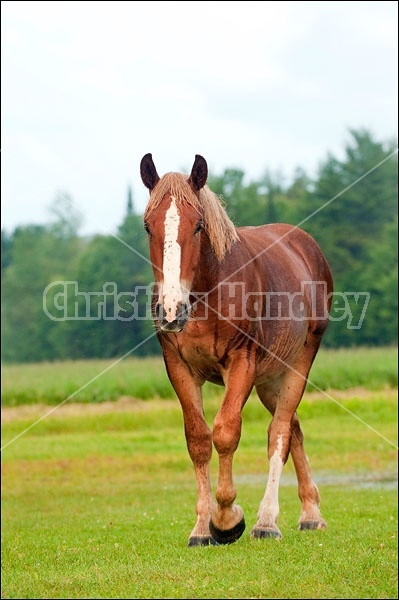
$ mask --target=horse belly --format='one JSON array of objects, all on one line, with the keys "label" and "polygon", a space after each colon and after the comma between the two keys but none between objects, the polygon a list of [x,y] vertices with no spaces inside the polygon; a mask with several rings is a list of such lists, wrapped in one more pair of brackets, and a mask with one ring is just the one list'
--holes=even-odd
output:
[{"label": "horse belly", "polygon": [[255,381],[255,385],[263,384],[280,378],[287,370],[291,369],[296,359],[302,350],[306,341],[308,331],[308,327],[307,323],[296,321],[276,321],[274,325],[270,322],[263,326],[262,333],[262,340],[258,345],[257,359]]}]

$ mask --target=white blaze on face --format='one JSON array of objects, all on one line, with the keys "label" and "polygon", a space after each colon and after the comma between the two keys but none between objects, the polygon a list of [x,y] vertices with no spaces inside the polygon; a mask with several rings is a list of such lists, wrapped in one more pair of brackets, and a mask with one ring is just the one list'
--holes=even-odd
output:
[{"label": "white blaze on face", "polygon": [[166,213],[164,222],[165,232],[163,259],[163,273],[164,279],[162,288],[163,300],[163,304],[166,320],[169,322],[175,321],[176,317],[177,304],[181,302],[183,298],[182,289],[180,281],[181,253],[181,247],[177,241],[178,237],[180,219],[175,199],[172,195],[172,200],[169,208]]}]

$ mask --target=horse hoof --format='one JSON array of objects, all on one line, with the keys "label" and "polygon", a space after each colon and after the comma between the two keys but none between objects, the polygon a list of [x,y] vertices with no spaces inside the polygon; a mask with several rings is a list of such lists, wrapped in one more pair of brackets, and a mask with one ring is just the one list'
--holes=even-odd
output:
[{"label": "horse hoof", "polygon": [[251,538],[254,539],[263,539],[267,538],[282,539],[282,535],[279,529],[267,528],[254,528],[251,532]]},{"label": "horse hoof", "polygon": [[188,543],[188,547],[208,546],[213,545],[213,546],[218,545],[219,545],[217,541],[210,536],[192,536],[194,537],[190,537]]},{"label": "horse hoof", "polygon": [[309,530],[322,530],[326,529],[326,523],[323,521],[319,521],[316,520],[312,521],[304,521],[300,523],[299,522],[298,528],[300,531]]},{"label": "horse hoof", "polygon": [[231,544],[238,540],[242,535],[245,529],[245,521],[244,516],[232,529],[226,530],[221,530],[216,527],[211,520],[209,524],[210,531],[213,538],[217,543],[222,545]]}]

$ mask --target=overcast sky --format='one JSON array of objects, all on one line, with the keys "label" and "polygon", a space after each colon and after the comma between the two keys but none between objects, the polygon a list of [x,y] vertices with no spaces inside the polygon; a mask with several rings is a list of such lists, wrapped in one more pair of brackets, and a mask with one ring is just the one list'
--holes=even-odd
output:
[{"label": "overcast sky", "polygon": [[380,142],[397,138],[398,2],[264,2],[260,1],[150,2],[35,2],[3,1],[1,5],[2,37],[2,227],[11,232],[16,225],[49,222],[52,216],[49,210],[58,194],[68,193],[85,216],[81,234],[116,232],[125,215],[128,185],[132,187],[135,206],[142,213],[148,195],[138,175],[141,156],[151,151],[160,176],[167,171],[189,171],[197,152],[206,158],[211,172],[218,174],[228,167],[241,168],[250,180],[262,176],[266,169],[283,173],[289,180],[298,165],[312,175],[329,152],[341,157],[350,128],[368,128]]}]

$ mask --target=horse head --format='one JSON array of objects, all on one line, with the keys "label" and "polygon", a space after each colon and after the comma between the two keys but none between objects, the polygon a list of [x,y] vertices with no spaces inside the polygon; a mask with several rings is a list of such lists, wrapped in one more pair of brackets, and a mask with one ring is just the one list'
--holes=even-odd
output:
[{"label": "horse head", "polygon": [[208,174],[207,163],[202,156],[197,154],[189,177],[176,173],[168,173],[160,179],[155,166],[151,154],[147,154],[141,159],[140,170],[143,183],[150,191],[150,198],[144,216],[144,226],[149,239],[150,258],[155,275],[157,296],[155,307],[155,315],[159,328],[165,332],[177,332],[182,331],[190,316],[190,308],[189,295],[200,257],[201,238],[204,226],[204,218],[199,201],[200,190],[205,186]]}]

